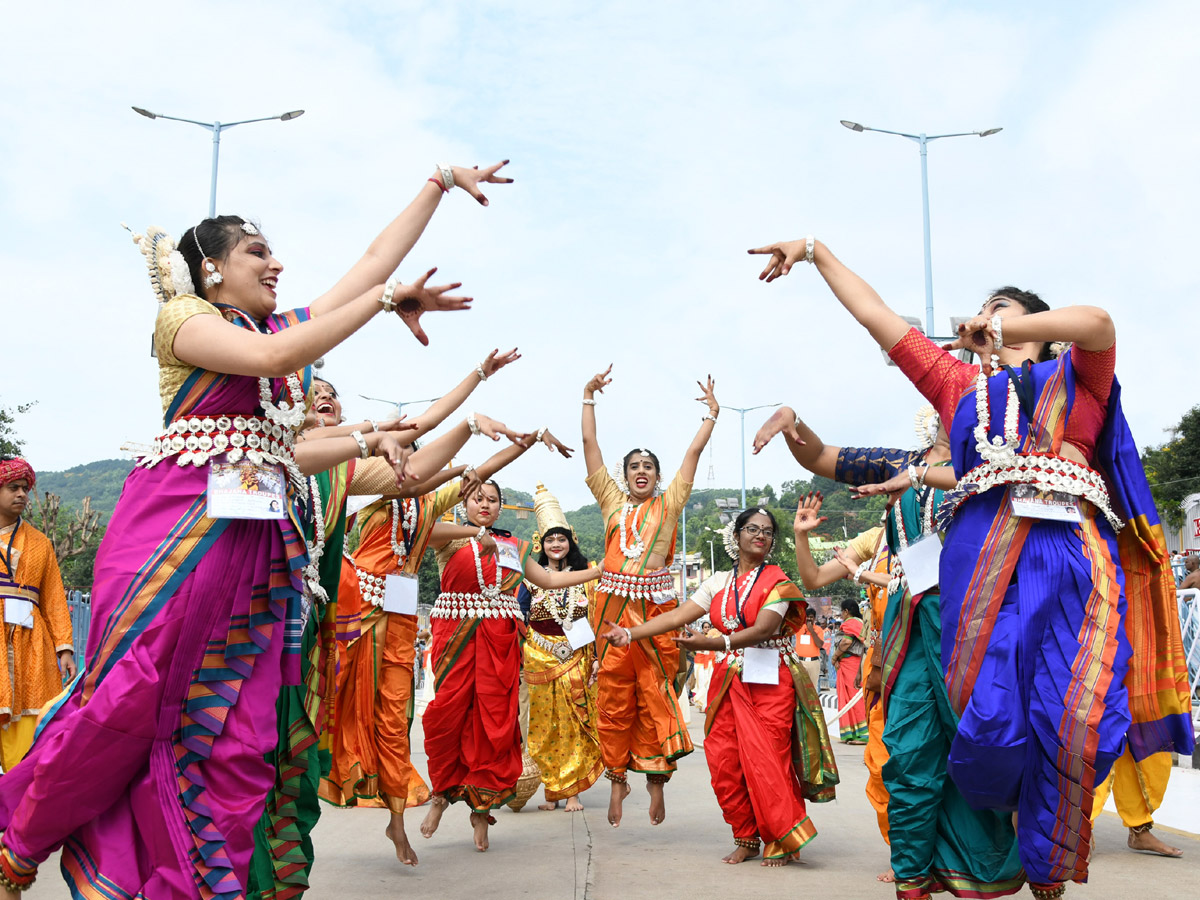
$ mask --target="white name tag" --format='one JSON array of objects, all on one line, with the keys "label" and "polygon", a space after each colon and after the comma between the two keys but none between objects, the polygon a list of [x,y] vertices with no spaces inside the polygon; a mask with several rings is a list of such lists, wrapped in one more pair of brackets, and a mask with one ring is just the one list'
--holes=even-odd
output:
[{"label": "white name tag", "polygon": [[287,517],[286,477],[283,467],[278,464],[255,464],[244,458],[234,464],[215,459],[210,462],[207,495],[207,515],[212,518],[249,519],[283,519]]},{"label": "white name tag", "polygon": [[564,625],[564,633],[572,650],[577,650],[595,641],[596,637],[589,621],[584,617]]},{"label": "white name tag", "polygon": [[385,612],[409,615],[415,615],[417,611],[418,599],[418,578],[414,575],[406,573],[399,573],[386,575],[383,608]]},{"label": "white name tag", "polygon": [[807,633],[801,633],[799,636],[799,643],[807,645],[812,643],[811,636]]},{"label": "white name tag", "polygon": [[14,625],[25,628],[33,628],[33,603],[28,600],[10,597],[5,597],[4,602],[4,616],[5,624]]},{"label": "white name tag", "polygon": [[905,575],[910,593],[915,596],[936,586],[939,582],[939,572],[940,554],[942,546],[940,538],[936,535],[930,535],[910,544],[908,548],[897,554]]},{"label": "white name tag", "polygon": [[497,548],[497,562],[500,567],[519,572],[523,570],[518,547],[515,542],[505,539],[498,539],[496,540]]},{"label": "white name tag", "polygon": [[1078,523],[1082,520],[1077,498],[1071,494],[1055,491],[1041,491],[1030,485],[1015,485],[1010,488],[1010,502],[1015,516]]},{"label": "white name tag", "polygon": [[747,647],[744,651],[743,663],[741,678],[744,683],[769,684],[779,684],[779,666],[780,658],[778,650],[770,648]]}]

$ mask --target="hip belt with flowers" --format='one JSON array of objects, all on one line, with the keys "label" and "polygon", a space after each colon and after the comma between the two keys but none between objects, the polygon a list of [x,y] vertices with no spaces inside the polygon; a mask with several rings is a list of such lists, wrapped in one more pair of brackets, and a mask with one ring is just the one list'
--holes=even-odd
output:
[{"label": "hip belt with flowers", "polygon": [[444,592],[439,594],[431,613],[431,618],[450,619],[479,618],[502,618],[523,619],[522,613],[516,598],[506,594],[486,594],[479,592]]},{"label": "hip belt with flowers", "polygon": [[[752,646],[756,648],[779,650],[788,662],[798,662],[800,658],[795,655],[793,638],[784,636],[764,640]],[[738,648],[729,652],[721,651],[716,652],[715,659],[717,663],[725,663],[738,669],[742,668],[745,648]]]},{"label": "hip belt with flowers", "polygon": [[664,569],[647,575],[642,575],[605,571],[601,577],[598,590],[632,599],[649,600],[657,604],[662,604],[674,599],[676,595],[676,587],[674,579],[668,570]]}]

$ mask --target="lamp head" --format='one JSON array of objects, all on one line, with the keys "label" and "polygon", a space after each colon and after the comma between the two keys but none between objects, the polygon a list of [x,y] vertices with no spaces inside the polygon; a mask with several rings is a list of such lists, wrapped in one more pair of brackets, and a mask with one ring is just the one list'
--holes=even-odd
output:
[{"label": "lamp head", "polygon": [[135,112],[141,115],[150,119],[156,119],[158,115],[143,108],[133,106],[135,107],[131,107]]},{"label": "lamp head", "polygon": [[299,110],[294,110],[286,112],[278,118],[282,121],[288,121],[299,117],[304,114],[305,110],[301,109]]},{"label": "lamp head", "polygon": [[995,127],[979,132],[979,137],[986,137],[998,133],[1004,129],[1001,127]]},{"label": "lamp head", "polygon": [[856,132],[862,132],[865,130],[864,126],[858,123],[846,120],[840,120],[840,124],[849,129]]}]

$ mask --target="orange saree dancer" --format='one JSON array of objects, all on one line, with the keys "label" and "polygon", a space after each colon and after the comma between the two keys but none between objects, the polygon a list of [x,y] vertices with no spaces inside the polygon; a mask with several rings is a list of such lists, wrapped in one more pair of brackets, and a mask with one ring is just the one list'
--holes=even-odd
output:
[{"label": "orange saree dancer", "polygon": [[432,652],[436,694],[424,713],[425,747],[432,790],[451,802],[466,801],[474,812],[485,814],[511,800],[522,771],[521,735],[518,718],[518,684],[522,655],[516,627],[522,616],[516,597],[531,550],[530,543],[511,538],[505,532],[493,531],[497,544],[509,544],[513,568],[498,566],[502,554],[481,554],[478,540],[454,540],[436,552],[441,574],[441,591],[431,614]]},{"label": "orange saree dancer", "polygon": [[765,842],[764,859],[776,859],[793,855],[813,838],[817,832],[806,810],[805,799],[822,803],[833,799],[839,776],[818,695],[794,650],[797,631],[803,627],[802,594],[777,565],[767,565],[740,579],[731,578],[724,590],[713,598],[710,615],[713,626],[726,635],[751,627],[762,609],[772,609],[785,617],[780,635],[755,647],[778,651],[777,673],[773,683],[751,683],[743,679],[745,650],[717,653],[709,695],[704,747],[715,795],[737,842]]},{"label": "orange saree dancer", "polygon": [[339,675],[330,774],[322,781],[321,797],[338,806],[375,805],[369,801],[378,797],[394,814],[429,801],[429,788],[412,765],[409,735],[413,714],[416,616],[385,611],[382,607],[386,575],[400,573],[416,575],[435,524],[459,500],[460,484],[457,480],[418,498],[377,502],[359,513],[361,539],[354,560],[361,595],[359,633],[345,644]]},{"label": "orange saree dancer", "polygon": [[[676,769],[676,761],[694,750],[678,703],[674,681],[678,670],[679,650],[668,633],[636,642],[629,647],[617,647],[606,641],[600,642],[600,666],[598,683],[599,735],[606,778],[623,783],[628,769],[665,783]],[[598,502],[606,522],[604,571],[596,593],[594,629],[598,631],[604,621],[630,628],[676,608],[674,580],[665,568],[655,572],[645,572],[649,558],[661,552],[669,566],[675,546],[677,517],[690,494],[691,485],[677,475],[662,495],[635,505],[607,471],[600,468],[585,480]]]}]

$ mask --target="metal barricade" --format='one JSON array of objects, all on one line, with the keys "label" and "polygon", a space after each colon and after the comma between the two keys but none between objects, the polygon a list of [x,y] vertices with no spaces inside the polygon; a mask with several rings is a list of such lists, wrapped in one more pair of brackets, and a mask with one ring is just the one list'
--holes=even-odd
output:
[{"label": "metal barricade", "polygon": [[1192,691],[1193,720],[1200,726],[1200,589],[1177,590],[1177,600],[1183,648],[1186,660],[1189,681]]},{"label": "metal barricade", "polygon": [[68,607],[71,621],[75,659],[79,667],[83,669],[84,661],[84,653],[87,643],[90,627],[91,612],[90,593],[84,594],[76,589],[68,593]]}]

